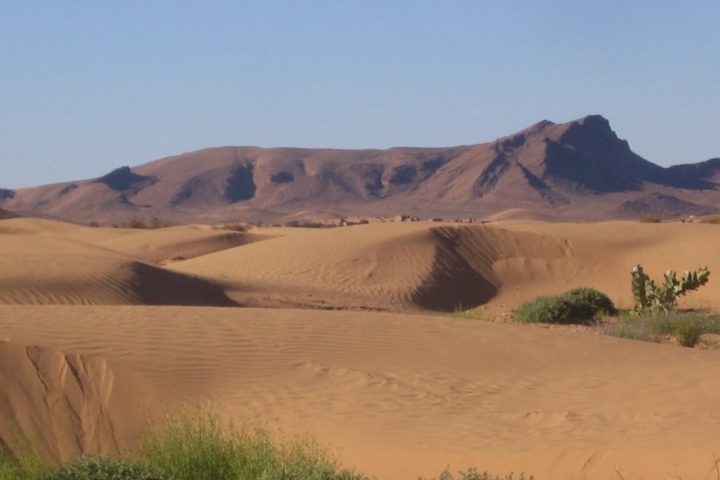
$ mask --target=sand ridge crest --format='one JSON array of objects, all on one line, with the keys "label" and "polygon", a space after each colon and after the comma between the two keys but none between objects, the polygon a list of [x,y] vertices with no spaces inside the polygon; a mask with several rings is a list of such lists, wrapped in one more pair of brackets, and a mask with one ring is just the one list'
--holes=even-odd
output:
[{"label": "sand ridge crest", "polygon": [[459,307],[470,308],[490,301],[503,285],[493,268],[496,263],[505,259],[542,259],[548,263],[559,257],[572,255],[568,242],[548,234],[508,231],[496,226],[484,225],[439,227],[430,221],[412,224],[374,224],[328,230],[309,230],[242,247],[227,250],[168,266],[173,270],[222,280],[229,286],[228,294],[240,304],[262,306],[277,306],[281,300],[287,305],[321,308],[353,308],[410,311],[422,309],[449,311]]},{"label": "sand ridge crest", "polygon": [[[92,229],[61,224],[58,228],[60,234],[36,232],[22,228],[11,233],[0,234],[0,251],[4,252],[0,259],[0,303],[21,304],[166,304],[235,305],[225,295],[221,286],[211,281],[169,271],[144,263],[126,255],[76,238],[88,231],[93,235],[99,235]],[[99,232],[100,236],[114,232]]]}]

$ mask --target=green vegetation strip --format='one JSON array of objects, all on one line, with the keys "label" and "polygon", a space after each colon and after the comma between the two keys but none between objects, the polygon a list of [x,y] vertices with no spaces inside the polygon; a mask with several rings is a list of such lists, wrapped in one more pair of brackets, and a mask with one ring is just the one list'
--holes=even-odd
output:
[{"label": "green vegetation strip", "polygon": [[[36,448],[21,448],[15,456],[0,455],[0,480],[365,480],[371,478],[351,470],[342,468],[334,457],[312,440],[278,442],[264,429],[248,431],[223,426],[216,414],[200,411],[195,414],[183,414],[167,418],[161,427],[150,431],[135,450],[117,458],[98,456],[82,456],[58,466],[49,466]],[[471,469],[454,475],[448,469],[441,473],[437,480],[524,480],[526,476],[497,476]]]},{"label": "green vegetation strip", "polygon": [[720,334],[720,316],[694,312],[672,311],[670,312],[657,312],[642,314],[636,314],[629,312],[621,314],[616,321],[603,326],[600,330],[607,335],[646,341],[658,341],[665,337],[671,336],[676,338],[682,346],[693,347],[699,343],[702,334]]}]

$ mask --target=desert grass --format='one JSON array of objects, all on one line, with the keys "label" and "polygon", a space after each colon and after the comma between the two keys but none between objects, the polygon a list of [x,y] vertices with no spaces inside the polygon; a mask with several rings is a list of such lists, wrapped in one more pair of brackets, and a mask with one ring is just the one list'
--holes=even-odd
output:
[{"label": "desert grass", "polygon": [[601,327],[601,332],[612,336],[647,341],[661,342],[666,341],[670,338],[675,338],[681,345],[691,347],[698,344],[702,335],[707,334],[720,334],[720,315],[691,311],[678,311],[637,314],[627,311],[621,313],[615,321],[608,322]]},{"label": "desert grass", "polygon": [[491,316],[487,312],[483,310],[466,307],[459,303],[452,311],[444,312],[440,312],[443,314],[441,315],[457,318],[472,320],[488,321],[492,320]]},{"label": "desert grass", "polygon": [[506,475],[499,476],[491,474],[487,472],[481,472],[474,468],[471,468],[465,471],[460,471],[455,474],[447,467],[435,480],[534,480],[533,476],[526,477],[524,473],[521,473],[517,476],[512,472]]}]

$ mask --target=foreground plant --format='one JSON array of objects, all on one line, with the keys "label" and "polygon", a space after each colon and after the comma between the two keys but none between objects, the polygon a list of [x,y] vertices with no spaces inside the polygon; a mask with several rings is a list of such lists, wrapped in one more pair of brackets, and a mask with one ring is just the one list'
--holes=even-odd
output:
[{"label": "foreground plant", "polygon": [[[99,456],[81,456],[54,467],[49,466],[37,450],[28,448],[18,449],[11,458],[0,449],[0,480],[371,480],[369,477],[341,467],[336,459],[311,439],[287,442],[279,441],[264,429],[240,430],[224,425],[216,414],[202,409],[194,413],[184,413],[166,418],[164,422],[150,431],[137,449],[118,458]],[[511,474],[503,476],[490,475],[471,468],[455,477],[446,469],[437,480],[526,480],[525,476],[515,477]]]},{"label": "foreground plant", "polygon": [[162,480],[166,479],[156,473],[147,465],[141,462],[116,459],[100,456],[82,456],[60,466],[46,475],[46,480]]},{"label": "foreground plant", "polygon": [[178,480],[364,480],[368,477],[340,467],[337,461],[325,450],[312,440],[276,442],[267,430],[258,429],[250,431],[224,426],[217,415],[201,410],[193,414],[184,414],[168,417],[161,427],[151,432],[140,445],[136,456],[165,479]]},{"label": "foreground plant", "polygon": [[2,448],[0,448],[0,480],[46,480],[49,470],[48,465],[38,449],[33,447],[29,442],[22,440],[16,448],[14,455],[10,456],[6,455]]},{"label": "foreground plant", "polygon": [[680,280],[675,272],[669,269],[664,275],[664,282],[658,285],[645,273],[641,265],[636,265],[632,271],[632,291],[634,299],[634,311],[641,312],[649,310],[667,312],[676,306],[678,298],[705,285],[709,280],[710,273],[706,265],[693,272],[686,271]]},{"label": "foreground plant", "polygon": [[559,295],[538,297],[521,305],[514,316],[519,322],[534,323],[573,324],[582,324],[587,325],[595,323],[601,317],[614,314],[616,310],[611,300],[604,294],[592,288],[576,288]]}]

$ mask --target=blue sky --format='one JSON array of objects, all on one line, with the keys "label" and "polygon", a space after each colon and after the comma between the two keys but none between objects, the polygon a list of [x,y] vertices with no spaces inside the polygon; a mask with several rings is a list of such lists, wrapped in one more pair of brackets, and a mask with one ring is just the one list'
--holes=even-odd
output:
[{"label": "blue sky", "polygon": [[109,2],[0,0],[0,187],[11,188],[96,176],[122,165],[137,165],[168,155],[211,146],[228,145],[376,148],[404,145],[441,146],[486,142],[544,119],[563,122],[590,114],[602,114],[637,153],[661,165],[700,161],[720,156],[720,0],[665,1],[562,0],[390,1],[134,1]]}]

